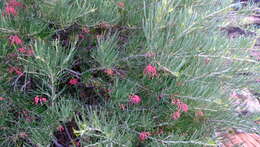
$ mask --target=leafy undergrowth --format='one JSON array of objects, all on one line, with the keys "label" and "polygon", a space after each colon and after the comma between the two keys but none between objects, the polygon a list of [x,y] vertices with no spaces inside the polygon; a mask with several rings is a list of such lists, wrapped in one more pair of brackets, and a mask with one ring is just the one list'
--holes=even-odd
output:
[{"label": "leafy undergrowth", "polygon": [[[238,38],[230,40],[219,30],[232,3],[227,0],[196,0],[146,0],[142,1],[122,0],[20,0],[5,0],[0,2],[0,61],[0,146],[51,146],[55,147],[82,146],[217,146],[215,131],[231,127],[254,132],[259,132],[259,127],[252,122],[250,118],[238,116],[229,100],[230,93],[235,89],[246,87],[254,91],[259,90],[259,83],[255,82],[259,73],[259,62],[249,56],[245,50],[253,45],[252,38]],[[244,72],[253,73],[244,76]]]}]

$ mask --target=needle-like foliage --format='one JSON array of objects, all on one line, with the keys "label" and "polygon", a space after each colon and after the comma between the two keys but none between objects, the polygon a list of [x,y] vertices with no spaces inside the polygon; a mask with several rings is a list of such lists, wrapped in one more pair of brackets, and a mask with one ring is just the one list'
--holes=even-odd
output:
[{"label": "needle-like foliage", "polygon": [[[236,15],[245,11],[233,11],[237,4],[232,4],[232,0],[137,0],[42,0],[38,1],[30,0],[2,0],[0,4],[0,55],[0,146],[53,146],[57,147],[68,146],[173,146],[217,146],[219,142],[215,132],[231,129],[259,133],[259,125],[255,124],[258,114],[242,115],[245,113],[237,110],[237,106],[232,98],[239,96],[234,92],[244,88],[255,94],[259,93],[259,84],[260,66],[257,53],[250,54],[256,41],[255,35],[230,38],[223,28],[227,27],[231,13]],[[251,3],[248,7],[252,8],[255,3]],[[246,14],[251,10],[245,8]],[[253,26],[247,29],[256,30]]]}]

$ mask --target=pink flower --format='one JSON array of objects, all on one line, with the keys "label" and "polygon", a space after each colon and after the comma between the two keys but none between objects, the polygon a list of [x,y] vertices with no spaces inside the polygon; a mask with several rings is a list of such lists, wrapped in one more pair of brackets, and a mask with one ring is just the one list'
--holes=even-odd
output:
[{"label": "pink flower", "polygon": [[260,78],[255,80],[257,81],[255,82],[260,82]]},{"label": "pink flower", "polygon": [[22,45],[23,41],[16,35],[11,35],[13,36],[9,36],[9,40],[12,46],[13,45],[15,44],[16,45]]},{"label": "pink flower", "polygon": [[181,102],[181,100],[179,99],[173,99],[172,102],[172,104],[179,105]]},{"label": "pink flower", "polygon": [[65,130],[63,126],[61,125],[60,124],[57,128],[57,130],[60,130],[58,131],[63,132]]},{"label": "pink flower", "polygon": [[75,85],[78,84],[78,79],[74,78],[72,78],[72,80],[71,78],[69,82],[67,82],[71,85]]},{"label": "pink flower", "polygon": [[1,97],[0,96],[0,101],[5,100],[5,98]]},{"label": "pink flower", "polygon": [[15,8],[8,6],[5,7],[5,12],[7,15],[11,15],[12,13],[13,16],[17,16],[17,12],[16,12]]},{"label": "pink flower", "polygon": [[145,73],[143,74],[153,77],[157,75],[157,72],[156,67],[153,66],[149,64],[149,65],[146,66],[143,72]]},{"label": "pink flower", "polygon": [[181,111],[187,112],[188,110],[188,105],[184,103],[179,99],[174,99],[172,100],[172,104],[173,104],[178,106],[178,110],[183,110]]},{"label": "pink flower", "polygon": [[82,39],[84,38],[84,35],[83,34],[79,34],[79,38]]},{"label": "pink flower", "polygon": [[27,51],[26,49],[26,55],[29,56],[33,56],[34,52],[32,49],[28,49]]},{"label": "pink flower", "polygon": [[17,75],[22,75],[23,73],[20,68],[15,67],[11,66],[13,67],[9,67],[8,72],[11,73],[15,72]]},{"label": "pink flower", "polygon": [[105,69],[104,72],[108,75],[112,76],[114,73],[114,71],[113,70],[109,68],[110,69]]},{"label": "pink flower", "polygon": [[37,104],[39,103],[40,99],[37,95],[35,98],[34,96],[34,103]]},{"label": "pink flower", "polygon": [[137,95],[130,95],[129,98],[130,98],[130,102],[134,104],[139,104],[141,101],[141,97]]},{"label": "pink flower", "polygon": [[178,106],[179,110],[183,110],[181,111],[186,112],[188,111],[188,105],[182,102],[182,104],[181,102]]},{"label": "pink flower", "polygon": [[125,3],[123,2],[119,2],[118,1],[117,6],[121,8],[125,8]]},{"label": "pink flower", "polygon": [[148,139],[148,137],[152,134],[149,132],[141,132],[139,135],[139,140],[142,141],[146,141],[144,140]]},{"label": "pink flower", "polygon": [[45,102],[43,103],[47,102],[47,98],[42,97],[41,99],[40,97],[40,102]]},{"label": "pink flower", "polygon": [[18,50],[17,48],[18,52],[22,53],[26,53],[27,52],[25,48],[21,47],[23,48],[18,48]]},{"label": "pink flower", "polygon": [[17,0],[9,0],[7,4],[7,6],[14,7],[14,8],[18,7],[22,7],[22,3],[20,2],[15,1]]},{"label": "pink flower", "polygon": [[44,102],[43,103],[47,102],[47,98],[36,96],[34,98],[34,103],[37,104],[40,102],[40,103]]},{"label": "pink flower", "polygon": [[21,134],[20,132],[18,136],[22,138],[24,138],[28,137],[28,134],[25,132],[21,132]]},{"label": "pink flower", "polygon": [[205,114],[201,111],[196,111],[195,114],[196,117],[203,117],[204,115]]},{"label": "pink flower", "polygon": [[90,31],[88,27],[83,27],[82,32],[87,34],[91,32]]},{"label": "pink flower", "polygon": [[179,119],[181,114],[180,111],[177,111],[172,114],[172,119],[176,120]]}]

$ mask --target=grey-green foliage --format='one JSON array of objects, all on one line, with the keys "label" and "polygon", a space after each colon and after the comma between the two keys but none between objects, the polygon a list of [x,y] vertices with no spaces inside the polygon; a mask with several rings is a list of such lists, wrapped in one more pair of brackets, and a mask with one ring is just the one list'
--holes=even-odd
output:
[{"label": "grey-green foliage", "polygon": [[93,6],[95,10],[94,13],[92,13],[88,15],[85,16],[87,17],[81,17],[83,18],[79,21],[83,24],[86,24],[90,26],[96,25],[100,23],[105,22],[114,24],[118,22],[119,22],[120,16],[118,12],[118,9],[114,1],[108,0],[97,0],[95,1],[91,0],[93,1],[88,1],[86,2],[90,5],[94,5]]},{"label": "grey-green foliage", "polygon": [[98,1],[90,0],[61,0],[57,1],[49,0],[43,0],[38,2],[41,12],[39,15],[47,22],[57,25],[60,25],[65,28],[75,23],[76,22],[82,24],[86,24],[90,26],[92,26],[98,24],[102,22],[106,22],[113,23],[118,22],[120,17],[118,13],[118,9],[116,5],[113,1],[107,0],[96,0]]},{"label": "grey-green foliage", "polygon": [[118,61],[118,50],[116,45],[117,43],[117,37],[119,37],[115,34],[116,35],[111,36],[111,38],[102,38],[98,40],[98,46],[96,50],[93,55],[93,56],[98,63],[99,63],[101,67],[106,68],[112,68]]},{"label": "grey-green foliage", "polygon": [[51,97],[51,100],[55,100],[60,94],[60,92],[56,91],[56,87],[59,81],[63,79],[67,69],[71,67],[74,54],[75,50],[75,47],[72,43],[71,48],[67,49],[66,49],[62,47],[61,46],[57,40],[53,42],[50,45],[43,41],[36,41],[33,46],[34,50],[35,58],[22,59],[26,65],[27,71],[28,74],[32,74],[36,79],[40,80],[40,83],[38,83],[40,89],[42,86],[42,93],[43,93],[48,96]]},{"label": "grey-green foliage", "polygon": [[97,10],[96,9],[89,1],[85,0],[43,0],[38,2],[41,12],[40,16],[44,18],[47,22],[53,23],[56,25],[61,25],[62,27],[66,27],[71,25],[79,20],[80,18],[85,17],[85,16],[95,12]]},{"label": "grey-green foliage", "polygon": [[[229,95],[226,86],[230,89],[237,87],[238,82],[240,86],[247,81],[247,77],[238,76],[238,74],[247,71],[252,71],[258,67],[257,61],[251,60],[245,49],[250,47],[252,42],[248,39],[239,38],[230,41],[227,37],[223,37],[223,33],[219,33],[219,28],[223,26],[222,22],[227,14],[226,12],[230,9],[231,5],[227,5],[226,1],[210,1],[200,0],[193,3],[193,1],[167,0],[161,0],[154,4],[152,7],[145,10],[145,16],[143,29],[146,39],[147,50],[158,54],[152,62],[158,65],[159,69],[167,69],[170,74],[174,75],[177,81],[183,82],[185,86],[174,92],[189,96],[187,98],[193,99],[196,97],[202,97],[197,99],[198,101],[202,100],[202,101],[206,100],[207,102],[204,106],[214,108],[218,111],[224,109]],[[211,104],[221,99],[224,101],[223,103]],[[254,84],[245,86],[252,88]],[[227,95],[222,95],[223,91],[225,91]],[[227,115],[225,118],[232,121]],[[172,86],[167,89],[174,89]],[[218,113],[213,115],[223,115]]]}]

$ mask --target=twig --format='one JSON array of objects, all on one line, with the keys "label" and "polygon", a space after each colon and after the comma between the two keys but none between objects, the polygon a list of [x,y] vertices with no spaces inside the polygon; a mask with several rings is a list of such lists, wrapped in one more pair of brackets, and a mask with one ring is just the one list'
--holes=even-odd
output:
[{"label": "twig", "polygon": [[58,147],[63,147],[63,145],[59,143],[54,139],[53,138],[53,143]]},{"label": "twig", "polygon": [[65,127],[64,128],[67,135],[71,143],[73,140],[65,124],[64,125]]},{"label": "twig", "polygon": [[20,91],[24,91],[26,88],[26,87],[30,82],[31,81],[27,81],[27,83],[26,81],[20,89]]},{"label": "twig", "polygon": [[0,31],[10,33],[18,33],[18,31],[6,29],[7,28],[0,28]]},{"label": "twig", "polygon": [[172,141],[162,140],[156,139],[152,137],[148,137],[151,139],[165,144],[194,144],[198,145],[211,146],[218,146],[215,144],[208,144],[203,142],[190,140],[191,141]]},{"label": "twig", "polygon": [[162,65],[158,62],[156,62],[159,66],[161,68],[165,71],[169,73],[175,77],[179,77],[178,76],[177,74],[173,72],[169,69],[166,67]]},{"label": "twig", "polygon": [[189,80],[183,81],[185,82],[189,82],[203,78],[205,78],[218,75],[225,73],[231,70],[231,68],[228,68],[222,71],[208,73],[194,78]]},{"label": "twig", "polygon": [[78,72],[77,72],[73,70],[69,69],[66,68],[65,70],[69,71],[69,72],[74,74],[77,78],[81,78],[79,77],[83,74]]},{"label": "twig", "polygon": [[233,62],[233,60],[245,62],[256,63],[260,63],[255,60],[249,59],[234,58],[223,56],[217,56],[207,55],[203,55],[199,54],[201,55],[197,55],[198,57],[211,58],[221,58],[229,60],[232,60]]}]

